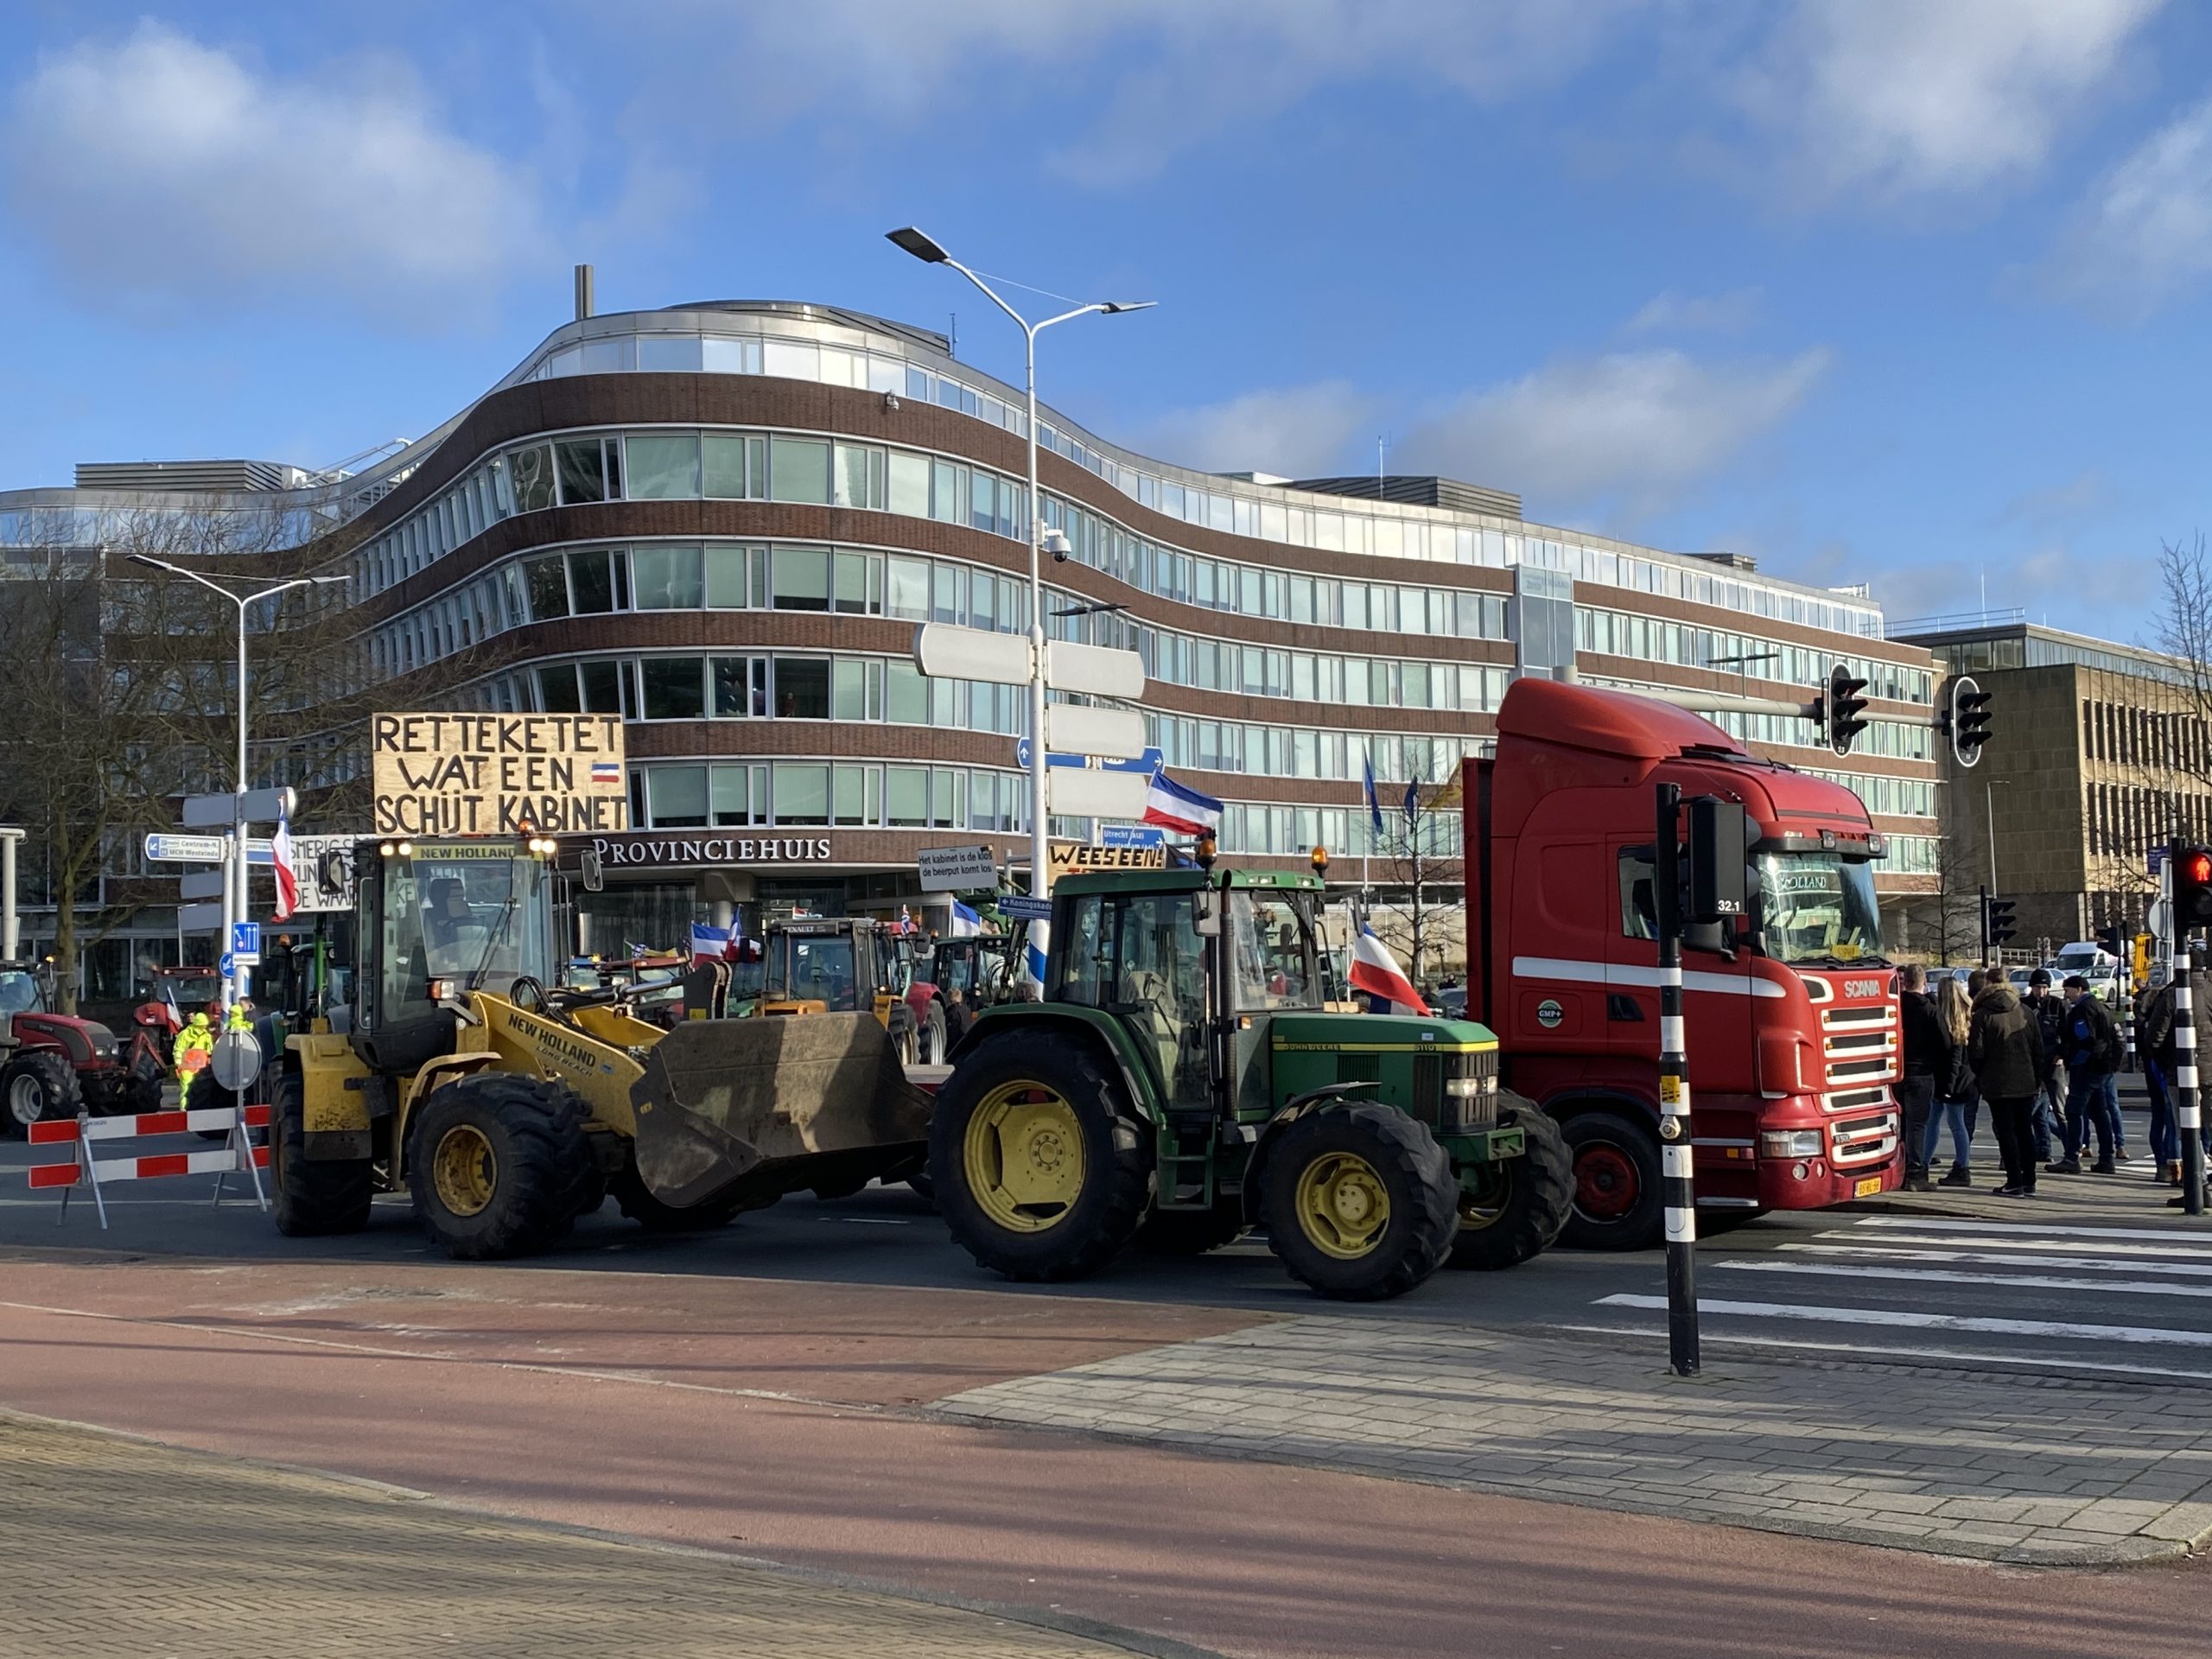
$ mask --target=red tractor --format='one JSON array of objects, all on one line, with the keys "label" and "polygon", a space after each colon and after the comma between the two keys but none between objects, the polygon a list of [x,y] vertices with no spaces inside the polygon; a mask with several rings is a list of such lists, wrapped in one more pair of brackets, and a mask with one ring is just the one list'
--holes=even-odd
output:
[{"label": "red tractor", "polygon": [[133,1070],[141,1049],[136,1038],[127,1059],[114,1033],[99,1022],[50,1012],[49,974],[41,965],[0,962],[0,1132],[21,1138],[30,1124],[42,1120],[73,1118],[85,1109],[101,1114],[157,1108],[162,1070],[147,1078]]}]

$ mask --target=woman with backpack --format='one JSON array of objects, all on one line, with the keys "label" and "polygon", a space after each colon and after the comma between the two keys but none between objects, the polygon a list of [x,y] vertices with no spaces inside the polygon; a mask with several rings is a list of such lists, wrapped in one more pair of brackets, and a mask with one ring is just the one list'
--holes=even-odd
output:
[{"label": "woman with backpack", "polygon": [[1949,1129],[1955,1154],[1951,1169],[1935,1184],[1942,1186],[1970,1186],[1969,1155],[1971,1138],[1968,1109],[1978,1103],[1974,1069],[1968,1052],[1970,1004],[1964,987],[1954,977],[1948,977],[1938,983],[1934,996],[1935,1014],[1948,1051],[1942,1071],[1937,1075],[1935,1104],[1929,1115],[1919,1163],[1923,1170],[1930,1166],[1946,1125]]}]

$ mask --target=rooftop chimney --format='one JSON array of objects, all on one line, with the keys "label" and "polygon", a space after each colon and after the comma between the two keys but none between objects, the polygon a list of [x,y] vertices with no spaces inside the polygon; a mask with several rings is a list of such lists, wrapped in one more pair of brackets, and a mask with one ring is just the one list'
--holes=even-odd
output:
[{"label": "rooftop chimney", "polygon": [[594,311],[594,267],[588,264],[580,264],[575,266],[575,315],[578,321],[591,317]]}]

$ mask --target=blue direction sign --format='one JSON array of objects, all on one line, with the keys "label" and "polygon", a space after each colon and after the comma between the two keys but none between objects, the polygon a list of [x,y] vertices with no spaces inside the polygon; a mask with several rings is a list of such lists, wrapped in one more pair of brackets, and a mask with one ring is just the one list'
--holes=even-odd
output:
[{"label": "blue direction sign", "polygon": [[[1159,770],[1163,763],[1162,751],[1156,747],[1147,747],[1141,757],[1131,759],[1111,759],[1074,753],[1048,753],[1046,758],[1047,767],[1089,768],[1113,772],[1141,773],[1148,776]],[[1031,764],[1030,739],[1024,737],[1016,739],[1015,765],[1026,772]]]},{"label": "blue direction sign", "polygon": [[1048,920],[1051,914],[1051,900],[1024,895],[1002,895],[995,901],[1001,914],[1009,919],[1026,920]]},{"label": "blue direction sign", "polygon": [[1159,826],[1115,823],[1103,823],[1099,829],[1100,844],[1109,847],[1151,847],[1163,844],[1166,839],[1166,831]]},{"label": "blue direction sign", "polygon": [[218,969],[219,976],[226,980],[232,978],[237,970],[232,954],[225,951],[219,958]]},{"label": "blue direction sign", "polygon": [[261,950],[261,925],[257,922],[240,921],[232,923],[231,936],[231,955],[251,959],[257,957]]}]

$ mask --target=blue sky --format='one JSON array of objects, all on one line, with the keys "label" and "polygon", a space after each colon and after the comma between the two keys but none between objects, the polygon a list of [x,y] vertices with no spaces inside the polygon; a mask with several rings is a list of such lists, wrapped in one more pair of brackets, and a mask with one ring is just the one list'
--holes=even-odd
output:
[{"label": "blue sky", "polygon": [[1067,295],[1158,299],[1158,311],[1073,324],[1046,337],[1045,395],[1101,435],[1186,464],[1294,474],[1369,468],[1385,434],[1393,470],[1435,470],[1522,493],[1529,517],[1688,550],[1727,549],[1821,584],[1869,581],[1897,615],[1999,606],[2126,640],[2154,639],[2158,547],[2209,523],[2202,392],[2212,368],[2212,10],[2159,0],[849,0],[497,3],[335,7],[17,2],[0,13],[0,294],[16,324],[0,369],[10,451],[0,487],[64,482],[76,460],[227,454],[322,464],[436,424],[568,315],[570,264],[594,263],[603,310],[733,296],[822,299],[938,327],[957,310],[963,357],[1018,378],[1018,337],[954,276],[898,254],[882,231],[918,222],[974,265]]}]

